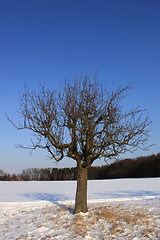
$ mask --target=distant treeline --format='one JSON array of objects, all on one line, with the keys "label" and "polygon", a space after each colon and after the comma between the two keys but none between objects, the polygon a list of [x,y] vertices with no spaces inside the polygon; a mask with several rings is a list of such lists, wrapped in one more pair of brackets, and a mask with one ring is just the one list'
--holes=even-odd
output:
[{"label": "distant treeline", "polygon": [[[90,167],[88,171],[88,180],[99,179],[104,179],[127,178],[131,178],[160,177],[160,152],[156,155],[139,157],[135,159],[128,159],[117,161],[111,164],[99,167]],[[23,170],[21,174],[16,175],[16,174],[11,175],[3,172],[3,170],[0,170],[0,181],[50,181],[73,180],[77,180],[77,167],[74,168],[65,168],[61,169],[55,168],[45,168],[47,169],[32,168]]]}]

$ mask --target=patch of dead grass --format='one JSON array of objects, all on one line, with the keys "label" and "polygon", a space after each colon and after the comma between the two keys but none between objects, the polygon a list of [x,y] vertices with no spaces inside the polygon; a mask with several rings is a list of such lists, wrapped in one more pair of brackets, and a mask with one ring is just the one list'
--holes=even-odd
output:
[{"label": "patch of dead grass", "polygon": [[[92,209],[93,210],[89,212],[89,224],[94,226],[97,223],[101,220],[107,221],[111,226],[110,230],[110,234],[116,234],[120,232],[122,233],[126,231],[125,230],[126,224],[132,230],[135,225],[139,228],[140,226],[142,230],[142,234],[146,237],[149,237],[150,234],[155,232],[156,227],[157,229],[157,224],[153,225],[152,220],[152,216],[148,214],[146,210],[142,208],[129,210],[125,209],[123,204],[119,204],[115,206],[102,206]],[[157,237],[158,235],[158,230],[156,233]]]},{"label": "patch of dead grass", "polygon": [[[112,239],[113,235],[118,236],[125,234],[126,229],[129,229],[130,233],[128,235],[126,239],[132,239],[132,233],[136,228],[140,233],[141,235],[147,239],[151,239],[151,236],[159,236],[158,226],[153,220],[153,216],[146,211],[142,206],[142,208],[138,207],[126,208],[124,204],[118,204],[114,205],[101,206],[93,208],[89,208],[89,212],[85,214],[81,213],[76,214],[72,216],[65,213],[70,212],[74,209],[64,207],[60,207],[57,212],[56,216],[53,216],[51,211],[47,216],[48,220],[54,223],[54,228],[58,227],[61,223],[67,229],[74,232],[75,236],[85,238],[87,232],[98,231],[100,235],[100,239],[108,239],[106,240]],[[39,223],[37,227],[42,227],[41,223]],[[71,216],[72,221],[68,221]],[[63,215],[67,215],[64,218]]]},{"label": "patch of dead grass", "polygon": [[83,237],[84,238],[87,232],[87,222],[84,217],[80,212],[79,214],[77,214],[75,215],[72,223],[70,227],[70,229],[71,229],[76,233],[74,234],[79,235]]},{"label": "patch of dead grass", "polygon": [[92,214],[93,214],[97,222],[101,219],[104,219],[108,221],[108,222],[112,222],[116,219],[118,215],[116,211],[115,212],[113,208],[110,208],[106,206],[104,207],[100,206],[100,207],[94,209]]}]

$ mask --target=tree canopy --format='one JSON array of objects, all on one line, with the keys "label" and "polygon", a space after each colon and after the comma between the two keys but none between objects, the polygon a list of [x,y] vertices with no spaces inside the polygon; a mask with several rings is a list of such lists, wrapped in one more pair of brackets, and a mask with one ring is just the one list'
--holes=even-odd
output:
[{"label": "tree canopy", "polygon": [[[25,88],[25,92],[20,100],[20,105],[18,111],[23,121],[17,125],[8,117],[9,120],[18,130],[27,129],[33,132],[34,138],[31,142],[31,147],[19,145],[19,147],[27,148],[34,150],[38,148],[45,149],[49,152],[50,156],[58,162],[67,156],[75,160],[79,169],[77,191],[79,193],[87,192],[87,186],[83,183],[87,181],[87,170],[96,159],[102,158],[106,159],[117,156],[128,151],[132,152],[138,148],[145,149],[149,147],[148,141],[148,137],[150,130],[151,121],[145,111],[139,107],[133,108],[127,112],[123,110],[123,99],[126,97],[131,86],[129,85],[123,87],[121,86],[114,90],[109,90],[97,81],[96,75],[92,78],[87,73],[83,76],[77,76],[71,81],[66,81],[64,87],[58,91],[53,89],[47,89],[44,84],[40,84],[38,91],[30,91]],[[78,193],[76,200],[79,201],[78,206],[83,201]],[[81,211],[81,207],[80,209],[76,211]],[[86,193],[84,198],[86,199]]]}]

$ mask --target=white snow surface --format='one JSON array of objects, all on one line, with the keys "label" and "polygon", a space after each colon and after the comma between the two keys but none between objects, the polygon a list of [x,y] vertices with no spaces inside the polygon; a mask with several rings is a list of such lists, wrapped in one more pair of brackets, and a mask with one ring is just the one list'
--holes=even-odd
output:
[{"label": "white snow surface", "polygon": [[76,181],[72,181],[28,182],[6,182],[0,181],[0,240],[21,239],[53,239],[57,240],[68,239],[115,239],[120,240],[131,239],[135,240],[142,239],[160,239],[160,178],[143,178],[139,179],[125,179],[103,180],[88,180],[88,213],[73,214],[75,193],[76,191]]}]

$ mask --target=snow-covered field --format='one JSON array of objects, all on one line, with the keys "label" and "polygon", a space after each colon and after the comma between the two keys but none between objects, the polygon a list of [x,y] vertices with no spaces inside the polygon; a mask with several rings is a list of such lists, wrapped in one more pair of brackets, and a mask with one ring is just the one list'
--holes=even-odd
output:
[{"label": "snow-covered field", "polygon": [[81,213],[74,215],[73,212],[76,187],[76,181],[46,182],[0,182],[0,240],[23,239],[69,239],[67,240],[76,239],[115,239],[119,240],[132,239],[136,240],[141,239],[160,239],[160,178],[148,178],[146,179],[128,179],[106,180],[96,180],[88,181],[88,204],[89,210],[86,214]]}]

